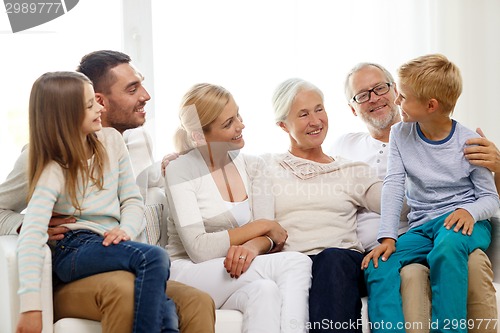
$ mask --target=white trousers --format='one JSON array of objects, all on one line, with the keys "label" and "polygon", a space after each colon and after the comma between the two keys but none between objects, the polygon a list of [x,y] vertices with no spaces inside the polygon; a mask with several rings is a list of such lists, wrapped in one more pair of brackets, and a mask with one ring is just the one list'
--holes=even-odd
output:
[{"label": "white trousers", "polygon": [[224,258],[218,258],[196,264],[187,259],[182,259],[172,262],[170,279],[195,287],[212,295],[217,309],[229,309],[238,310],[243,313],[243,333],[277,333],[306,332],[306,324],[308,320],[308,294],[311,282],[311,261],[309,257],[297,252],[283,252],[257,256],[252,263],[247,271],[238,278],[231,278],[223,266]]}]

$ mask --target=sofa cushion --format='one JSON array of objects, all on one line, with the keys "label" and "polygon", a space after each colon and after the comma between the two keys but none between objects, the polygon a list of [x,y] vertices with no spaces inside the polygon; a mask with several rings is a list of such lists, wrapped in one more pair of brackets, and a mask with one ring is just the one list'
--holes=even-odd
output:
[{"label": "sofa cushion", "polygon": [[149,204],[145,206],[144,214],[144,218],[145,228],[144,233],[146,237],[146,243],[153,245],[160,245],[161,227],[163,208],[163,204]]},{"label": "sofa cushion", "polygon": [[500,210],[490,219],[491,227],[491,242],[489,247],[486,252],[492,264],[492,268],[494,273],[494,280],[496,283],[500,283]]}]

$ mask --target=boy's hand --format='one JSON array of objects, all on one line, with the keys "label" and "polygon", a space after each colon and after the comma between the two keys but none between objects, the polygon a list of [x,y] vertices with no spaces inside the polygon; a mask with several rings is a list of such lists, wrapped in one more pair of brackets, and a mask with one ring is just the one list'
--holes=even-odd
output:
[{"label": "boy's hand", "polygon": [[454,231],[457,232],[462,228],[462,234],[467,235],[471,235],[474,227],[475,220],[467,210],[460,208],[457,209],[446,218],[444,223],[444,227],[449,230],[455,225]]},{"label": "boy's hand", "polygon": [[384,238],[381,243],[364,257],[361,266],[362,271],[367,268],[369,264],[370,260],[373,260],[373,264],[375,268],[378,268],[378,258],[382,255],[381,261],[385,261],[396,251],[395,244],[395,240],[391,238]]},{"label": "boy's hand", "polygon": [[109,231],[104,233],[104,238],[105,236],[103,243],[104,246],[108,246],[111,244],[117,244],[121,242],[121,241],[125,241],[130,240],[130,238],[125,231],[119,228],[120,227],[115,227],[115,228]]},{"label": "boy's hand", "polygon": [[29,311],[27,312],[21,313],[17,324],[16,333],[40,333],[42,329],[42,311]]}]

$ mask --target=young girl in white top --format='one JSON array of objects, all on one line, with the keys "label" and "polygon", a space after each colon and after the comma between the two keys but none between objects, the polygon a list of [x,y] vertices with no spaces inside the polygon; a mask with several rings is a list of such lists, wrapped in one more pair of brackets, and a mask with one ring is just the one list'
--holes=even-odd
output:
[{"label": "young girl in white top", "polygon": [[72,230],[53,245],[53,267],[55,275],[63,282],[68,282],[98,273],[115,270],[127,270],[136,274],[134,332],[178,332],[178,320],[173,302],[165,297],[166,282],[169,276],[169,258],[165,251],[158,247],[131,241],[142,231],[143,202],[134,178],[125,144],[120,134],[112,128],[102,129],[100,117],[105,110],[96,102],[92,85],[89,79],[82,74],[74,72],[54,72],[42,75],[34,84],[31,92],[29,109],[30,137],[28,172],[29,182],[29,201],[18,243],[18,256],[20,284],[21,314],[16,332],[40,332],[42,328],[40,285],[45,243],[48,237],[47,230],[51,215],[75,216],[76,223],[64,225]]},{"label": "young girl in white top", "polygon": [[288,234],[274,219],[274,208],[273,197],[264,176],[265,171],[260,158],[240,154],[239,150],[244,146],[242,131],[244,127],[238,107],[230,93],[222,87],[209,84],[198,84],[191,88],[184,97],[180,115],[181,125],[176,134],[176,147],[179,152],[188,152],[169,164],[166,170],[166,190],[171,210],[168,250],[172,258],[172,279],[191,285],[207,292],[213,297],[217,308],[234,309],[243,312],[243,332],[305,332],[308,318],[308,294],[311,272],[311,260],[306,255],[295,252],[280,253]]}]

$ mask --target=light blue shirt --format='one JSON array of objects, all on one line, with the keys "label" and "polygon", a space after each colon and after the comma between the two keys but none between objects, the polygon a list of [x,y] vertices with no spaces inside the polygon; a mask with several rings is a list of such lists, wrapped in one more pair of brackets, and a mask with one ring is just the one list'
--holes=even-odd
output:
[{"label": "light blue shirt", "polygon": [[438,141],[432,141],[426,138],[421,131],[418,123],[400,123],[393,125],[391,129],[389,149],[388,172],[384,182],[382,193],[382,222],[377,239],[390,238],[397,239],[400,213],[405,195],[405,180],[407,181],[406,192],[407,203],[410,208],[408,218],[411,228],[421,225],[428,221],[459,208],[466,209],[476,221],[490,218],[499,209],[499,200],[496,190],[492,173],[487,168],[471,165],[464,156],[465,141],[479,135],[453,120],[452,129],[445,139]]}]

